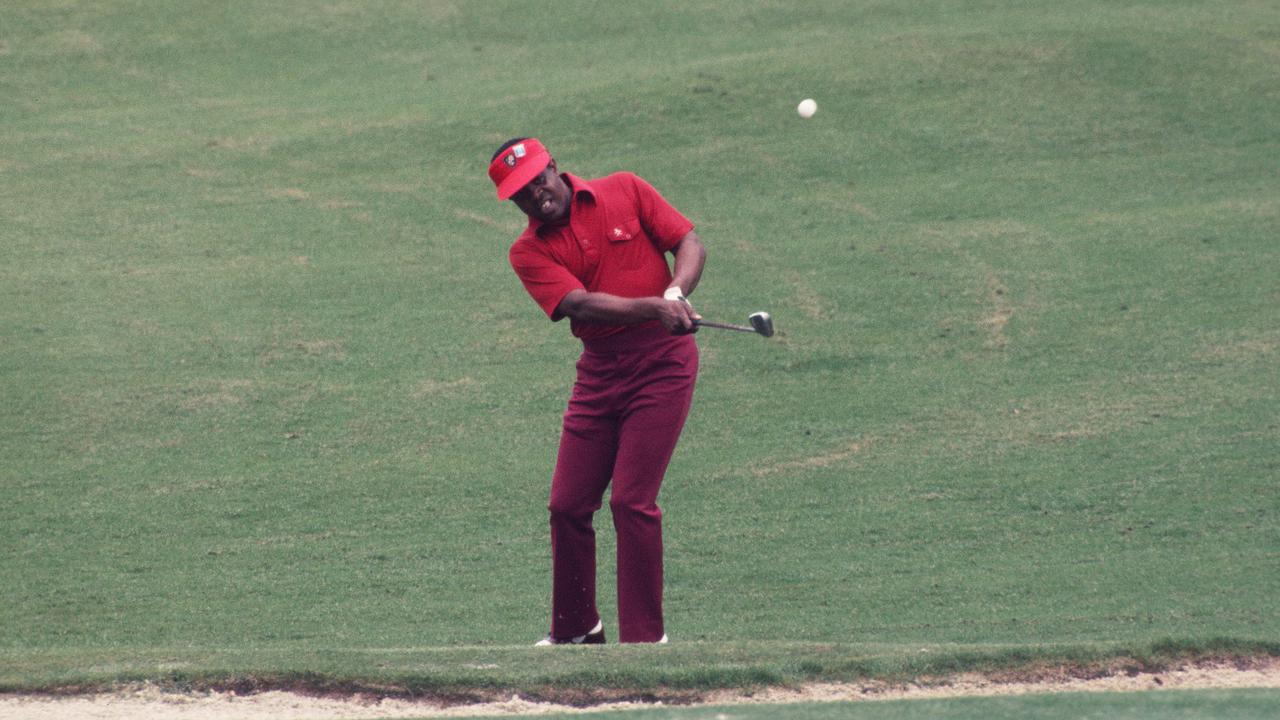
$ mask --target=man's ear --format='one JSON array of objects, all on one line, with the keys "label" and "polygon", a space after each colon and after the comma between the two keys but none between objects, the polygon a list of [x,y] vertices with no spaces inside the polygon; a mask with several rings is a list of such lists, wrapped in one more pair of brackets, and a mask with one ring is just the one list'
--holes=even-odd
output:
[{"label": "man's ear", "polygon": [[550,158],[548,165],[552,170],[558,174],[558,170],[554,158]]}]

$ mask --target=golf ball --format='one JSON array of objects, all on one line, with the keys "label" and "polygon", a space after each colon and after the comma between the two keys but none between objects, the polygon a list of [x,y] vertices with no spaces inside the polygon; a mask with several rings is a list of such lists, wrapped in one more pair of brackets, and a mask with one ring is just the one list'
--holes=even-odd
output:
[{"label": "golf ball", "polygon": [[798,114],[803,118],[810,118],[815,114],[817,107],[815,100],[811,99],[803,99],[797,107]]}]

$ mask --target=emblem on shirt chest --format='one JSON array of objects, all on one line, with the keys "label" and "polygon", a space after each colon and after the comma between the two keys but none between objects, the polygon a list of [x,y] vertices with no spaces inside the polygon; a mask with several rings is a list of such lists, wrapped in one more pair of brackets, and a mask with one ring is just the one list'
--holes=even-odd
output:
[{"label": "emblem on shirt chest", "polygon": [[615,227],[612,231],[612,237],[616,240],[629,240],[633,237],[629,232],[624,231],[622,227]]}]

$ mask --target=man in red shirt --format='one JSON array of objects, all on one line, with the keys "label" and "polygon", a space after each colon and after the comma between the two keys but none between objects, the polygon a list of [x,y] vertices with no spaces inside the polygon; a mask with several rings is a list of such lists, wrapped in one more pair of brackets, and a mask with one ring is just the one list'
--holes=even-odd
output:
[{"label": "man in red shirt", "polygon": [[[596,554],[592,518],[611,482],[610,504],[617,537],[617,583],[620,642],[666,642],[662,608],[662,514],[656,502],[663,476],[689,411],[698,367],[698,352],[693,336],[699,316],[686,299],[700,280],[706,252],[691,223],[642,178],[626,172],[588,181],[560,171],[540,141],[521,137],[504,144],[494,155],[488,170],[500,200],[511,199],[529,219],[528,226],[511,247],[508,259],[527,291],[553,322],[568,316],[572,333],[584,343],[566,413],[549,501],[553,566],[551,633],[538,645],[604,643],[605,635],[596,604]],[[674,256],[674,271],[667,265],[666,252]]]}]

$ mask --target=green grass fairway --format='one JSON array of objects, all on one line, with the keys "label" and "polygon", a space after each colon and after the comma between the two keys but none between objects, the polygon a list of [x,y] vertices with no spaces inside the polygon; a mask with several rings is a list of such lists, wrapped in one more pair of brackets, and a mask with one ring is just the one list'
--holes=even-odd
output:
[{"label": "green grass fairway", "polygon": [[[1037,664],[1170,663],[1205,655],[1280,655],[1280,9],[1275,2],[1168,1],[519,3],[511,2],[19,2],[0,8],[0,691],[144,680],[231,686],[397,687],[412,692],[665,691],[863,677],[902,677]],[[529,300],[505,261],[523,216],[495,198],[484,170],[494,147],[521,133],[542,137],[565,170],[589,177],[624,169],[642,174],[696,222],[710,256],[694,305],[709,319],[741,323],[755,309],[774,313],[777,338],[705,331],[696,405],[664,487],[669,647],[534,652],[549,623],[548,482],[579,344]],[[599,514],[602,612],[615,638],[612,528]],[[810,121],[794,112],[805,96],[820,106]]]}]

